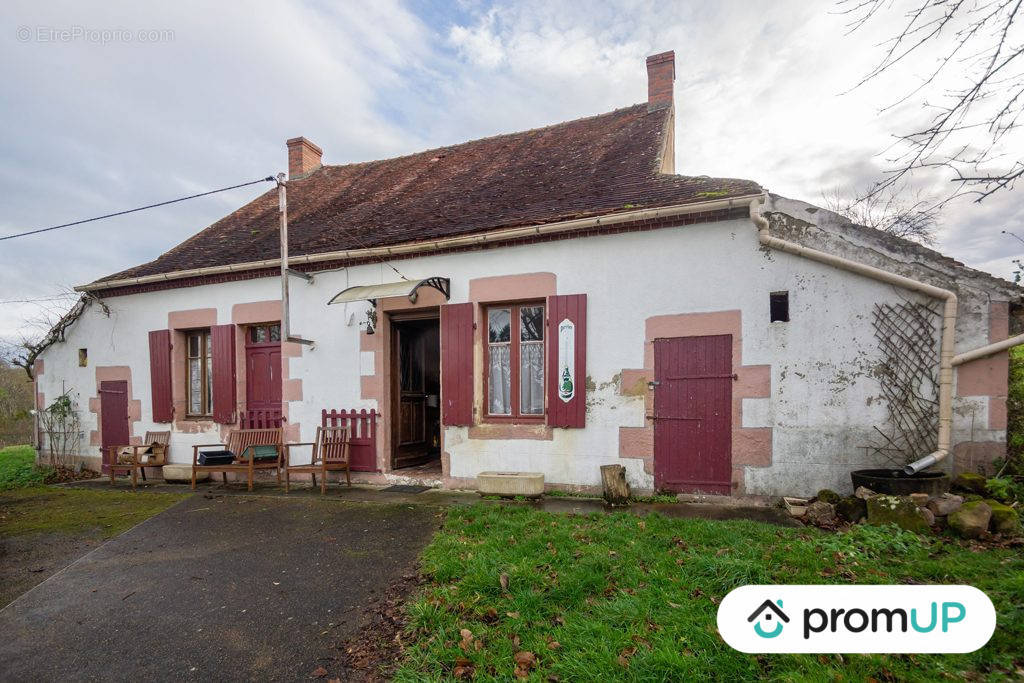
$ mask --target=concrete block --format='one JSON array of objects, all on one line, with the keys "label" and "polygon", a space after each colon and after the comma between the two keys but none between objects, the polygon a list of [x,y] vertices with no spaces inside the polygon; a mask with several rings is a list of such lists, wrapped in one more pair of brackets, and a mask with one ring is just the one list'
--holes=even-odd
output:
[{"label": "concrete block", "polygon": [[[192,470],[191,465],[175,464],[166,464],[162,469],[164,480],[170,483],[190,483]],[[209,480],[210,472],[197,472],[197,482]]]},{"label": "concrete block", "polygon": [[535,497],[542,496],[544,489],[544,474],[537,472],[505,472],[490,471],[478,473],[477,478],[477,484],[478,492],[482,495],[496,495],[510,497],[518,496]]}]

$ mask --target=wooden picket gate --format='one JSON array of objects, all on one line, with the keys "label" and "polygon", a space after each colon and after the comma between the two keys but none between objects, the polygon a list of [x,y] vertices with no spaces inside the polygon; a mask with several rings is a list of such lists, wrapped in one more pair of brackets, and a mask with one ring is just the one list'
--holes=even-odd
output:
[{"label": "wooden picket gate", "polygon": [[283,417],[281,409],[256,409],[242,411],[241,429],[258,429],[283,428]]},{"label": "wooden picket gate", "polygon": [[337,427],[348,426],[350,437],[350,466],[352,471],[361,471],[374,472],[379,471],[377,467],[377,419],[379,415],[375,410],[326,410],[322,411],[322,427]]}]

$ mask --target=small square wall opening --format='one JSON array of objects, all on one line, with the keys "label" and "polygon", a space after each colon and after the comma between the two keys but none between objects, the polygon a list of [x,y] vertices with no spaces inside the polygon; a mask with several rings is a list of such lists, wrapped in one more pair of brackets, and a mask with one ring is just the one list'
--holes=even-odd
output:
[{"label": "small square wall opening", "polygon": [[79,348],[78,351],[78,365],[81,367],[86,367],[88,363],[88,352],[86,348]]},{"label": "small square wall opening", "polygon": [[770,295],[770,322],[787,322],[790,320],[789,313],[789,299],[787,290],[779,292],[772,292]]}]

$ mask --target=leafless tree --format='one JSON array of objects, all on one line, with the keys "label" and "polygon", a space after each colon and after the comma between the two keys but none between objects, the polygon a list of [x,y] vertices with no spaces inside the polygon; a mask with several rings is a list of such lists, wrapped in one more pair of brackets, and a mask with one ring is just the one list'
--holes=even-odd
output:
[{"label": "leafless tree", "polygon": [[1011,189],[1024,173],[1024,143],[1019,141],[1019,127],[1024,104],[1024,0],[839,0],[839,12],[847,17],[849,32],[878,30],[882,17],[896,15],[899,23],[894,35],[881,43],[882,57],[855,87],[893,73],[920,57],[936,59],[918,82],[910,85],[882,111],[904,104],[920,104],[923,114],[909,129],[897,133],[885,177],[871,191],[877,193],[902,183],[916,170],[929,169],[949,173],[952,186],[947,200],[960,195],[971,195],[978,203],[999,190]]},{"label": "leafless tree", "polygon": [[95,303],[102,307],[104,313],[109,314],[109,310],[103,301],[89,294],[80,295],[71,290],[67,290],[61,294],[36,301],[36,312],[26,320],[26,331],[21,333],[17,339],[0,340],[0,354],[7,363],[23,368],[30,380],[34,378],[33,369],[36,358],[47,348],[55,343],[64,341],[66,332],[85,311],[88,307]]},{"label": "leafless tree", "polygon": [[855,192],[837,188],[823,194],[826,208],[847,217],[854,223],[876,229],[901,238],[928,244],[934,244],[941,208],[938,203],[918,192],[894,186],[889,186],[876,193],[873,188]]}]

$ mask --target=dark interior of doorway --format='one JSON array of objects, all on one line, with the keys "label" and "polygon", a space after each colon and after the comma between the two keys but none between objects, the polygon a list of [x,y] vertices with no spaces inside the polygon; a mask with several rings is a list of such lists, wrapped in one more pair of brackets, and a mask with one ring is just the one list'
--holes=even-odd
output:
[{"label": "dark interior of doorway", "polygon": [[440,369],[439,320],[435,317],[430,318],[393,321],[395,393],[398,405],[396,413],[392,469],[440,465]]}]

